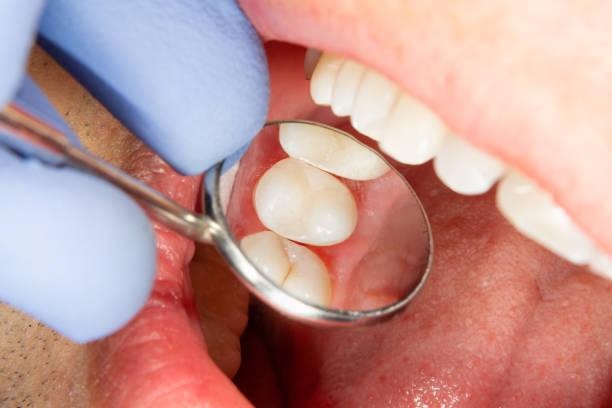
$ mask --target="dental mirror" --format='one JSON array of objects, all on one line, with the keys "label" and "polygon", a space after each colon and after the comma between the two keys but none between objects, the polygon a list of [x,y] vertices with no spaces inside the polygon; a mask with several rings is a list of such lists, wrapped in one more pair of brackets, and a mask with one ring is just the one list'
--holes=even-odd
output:
[{"label": "dental mirror", "polygon": [[142,182],[70,142],[64,134],[15,106],[11,105],[0,112],[0,129],[21,137],[0,139],[0,143],[27,156],[40,150],[40,159],[53,165],[68,165],[104,179],[129,194],[149,212],[150,216],[181,235],[202,243],[214,244],[226,259],[240,280],[262,301],[291,319],[314,324],[336,326],[376,323],[388,319],[407,306],[422,288],[429,274],[433,255],[432,235],[425,212],[415,193],[402,175],[376,152],[346,132],[318,123],[306,121],[275,121],[267,124],[240,160],[240,164],[223,173],[228,163],[220,162],[205,174],[203,190],[204,214],[184,207]]},{"label": "dental mirror", "polygon": [[207,215],[221,227],[210,236],[239,277],[260,300],[292,319],[324,325],[343,325],[373,323],[385,320],[403,309],[417,294],[427,278],[431,266],[433,249],[430,227],[425,213],[415,193],[404,177],[379,154],[346,132],[320,123],[294,120],[269,122],[248,149],[238,165],[221,175],[222,162],[207,174],[203,191]]}]

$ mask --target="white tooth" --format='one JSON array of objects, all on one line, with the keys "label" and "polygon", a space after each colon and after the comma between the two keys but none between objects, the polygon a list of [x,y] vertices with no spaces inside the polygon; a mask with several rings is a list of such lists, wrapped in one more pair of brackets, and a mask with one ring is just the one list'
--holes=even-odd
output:
[{"label": "white tooth", "polygon": [[331,283],[327,268],[321,259],[309,249],[289,241],[270,231],[264,231],[244,237],[241,243],[242,249],[250,260],[271,280],[291,294],[310,303],[327,306],[331,298]]},{"label": "white tooth", "polygon": [[420,165],[431,159],[439,152],[448,131],[442,121],[430,110],[417,100],[407,95],[401,95],[393,108],[386,122],[385,128],[381,135],[380,148],[392,157],[402,163],[414,165]]},{"label": "white tooth", "polygon": [[324,306],[328,305],[331,299],[331,284],[328,271],[322,260],[313,252],[307,248],[286,240],[286,249],[289,260],[291,264],[291,270],[282,287],[290,293],[295,296],[310,303]]},{"label": "white tooth", "polygon": [[481,194],[489,190],[504,173],[505,167],[503,163],[495,158],[481,151],[459,138],[452,136],[448,136],[434,160],[434,169],[441,181],[455,192],[466,195],[474,195]]},{"label": "white tooth", "polygon": [[350,60],[345,60],[342,64],[338,72],[334,85],[331,107],[335,115],[340,116],[346,116],[350,115],[356,95],[358,87],[362,78],[365,73],[365,68],[358,63]]},{"label": "white tooth", "polygon": [[595,255],[594,248],[589,238],[584,235],[562,208],[557,205],[549,194],[542,190],[533,182],[517,172],[512,172],[504,177],[499,183],[497,191],[497,205],[502,214],[522,233],[563,258],[577,264],[585,264]]},{"label": "white tooth", "polygon": [[359,85],[351,113],[351,122],[354,128],[360,132],[376,140],[380,140],[382,128],[398,95],[398,89],[393,83],[383,76],[372,70],[366,70],[365,74]]},{"label": "white tooth", "polygon": [[375,153],[352,139],[333,130],[322,127],[299,123],[284,123],[280,125],[279,134],[280,143],[285,152],[290,156],[304,161],[320,169],[344,178],[356,180],[369,180],[377,178],[386,173],[389,169],[388,165]]},{"label": "white tooth", "polygon": [[288,158],[278,162],[265,172],[256,186],[254,195],[255,209],[260,220],[266,227],[284,237],[300,242],[321,246],[332,245],[343,241],[351,235],[357,223],[357,208],[355,200],[348,188],[332,175],[294,158]]},{"label": "white tooth", "polygon": [[316,104],[321,105],[331,105],[334,86],[338,72],[344,60],[343,58],[330,54],[324,53],[320,58],[312,75],[310,87],[311,96]]},{"label": "white tooth", "polygon": [[264,231],[244,237],[241,242],[241,247],[248,258],[269,278],[279,286],[283,283],[289,272],[291,267],[289,259],[287,257],[285,249],[286,244],[284,239],[273,232],[269,231]]},{"label": "white tooth", "polygon": [[612,280],[612,258],[605,255],[601,252],[597,251],[593,259],[589,263],[590,268],[591,272],[592,272],[609,280]]}]

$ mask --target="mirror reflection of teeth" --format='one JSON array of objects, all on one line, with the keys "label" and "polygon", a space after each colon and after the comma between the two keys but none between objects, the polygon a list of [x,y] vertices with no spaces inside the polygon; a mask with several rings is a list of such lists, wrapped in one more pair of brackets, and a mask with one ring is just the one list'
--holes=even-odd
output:
[{"label": "mirror reflection of teeth", "polygon": [[311,165],[340,177],[355,180],[370,180],[378,178],[389,170],[389,166],[375,153],[351,139],[333,130],[318,126],[301,123],[284,123],[279,126],[279,140],[284,151],[291,157],[299,159]]},{"label": "mirror reflection of teeth", "polygon": [[422,103],[401,90],[399,86],[375,71],[349,59],[323,52],[312,73],[310,87],[311,97],[317,105],[329,106],[337,116],[349,116],[354,128],[365,135],[378,142],[380,149],[401,163],[413,165],[419,165],[433,159],[435,172],[442,183],[459,194],[475,195],[487,192],[498,182],[497,205],[501,212],[520,232],[561,257],[576,264],[589,265],[592,271],[612,280],[612,259],[596,247],[551,196],[526,177],[510,169],[500,160],[471,145],[463,139],[452,134],[440,118]]},{"label": "mirror reflection of teeth", "polygon": [[249,258],[259,269],[263,273],[275,283],[296,297],[310,303],[322,306],[328,306],[331,299],[331,282],[327,268],[322,260],[308,248],[292,242],[271,231],[265,231],[245,236],[241,242],[242,249]]},{"label": "mirror reflection of teeth", "polygon": [[339,180],[332,175],[297,159],[287,158],[278,162],[268,169],[258,181],[254,194],[255,210],[262,224],[267,228],[286,238],[303,243],[321,246],[334,245],[347,239],[353,232],[357,224],[357,204],[350,190]]}]

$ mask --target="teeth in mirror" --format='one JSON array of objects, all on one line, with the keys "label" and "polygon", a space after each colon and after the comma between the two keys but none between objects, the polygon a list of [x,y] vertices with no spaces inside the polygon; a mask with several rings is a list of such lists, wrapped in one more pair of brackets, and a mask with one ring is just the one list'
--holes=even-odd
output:
[{"label": "teeth in mirror", "polygon": [[400,163],[418,165],[433,159],[435,172],[442,183],[459,194],[470,195],[482,194],[488,191],[498,182],[497,204],[502,214],[523,234],[565,259],[577,264],[589,264],[591,270],[612,279],[612,262],[608,256],[596,249],[594,244],[575,224],[562,208],[555,203],[549,195],[524,176],[509,170],[504,163],[451,134],[441,119],[422,103],[399,89],[396,84],[372,70],[345,58],[323,53],[314,70],[310,85],[311,95],[316,104],[330,107],[337,116],[349,116],[355,129],[374,140],[378,141],[379,148]]},{"label": "teeth in mirror", "polygon": [[333,176],[298,159],[288,158],[276,163],[265,172],[258,182],[254,194],[255,209],[259,219],[266,227],[282,236],[298,242],[321,246],[337,244],[347,239],[355,229],[357,222],[357,205],[351,192],[343,183]]},{"label": "teeth in mirror", "polygon": [[383,175],[389,170],[388,166],[377,154],[353,140],[333,130],[318,126],[300,123],[284,123],[279,125],[279,138],[282,148],[289,156],[303,161],[311,165],[334,175],[349,179],[362,181],[375,179]]},{"label": "teeth in mirror", "polygon": [[321,259],[310,249],[290,241],[269,230],[245,236],[241,242],[241,246],[246,255],[258,268],[264,274],[276,284],[294,296],[309,303],[327,307],[331,299],[331,282],[327,268]]}]

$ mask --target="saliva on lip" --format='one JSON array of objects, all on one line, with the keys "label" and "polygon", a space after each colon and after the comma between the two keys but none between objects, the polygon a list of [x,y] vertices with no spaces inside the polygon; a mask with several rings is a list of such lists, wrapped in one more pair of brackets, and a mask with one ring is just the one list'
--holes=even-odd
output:
[{"label": "saliva on lip", "polygon": [[227,217],[234,236],[240,241],[244,252],[263,274],[290,294],[312,304],[340,309],[365,310],[387,306],[403,298],[419,281],[427,265],[429,252],[429,241],[427,225],[419,204],[403,178],[376,153],[339,131],[309,123],[287,122],[269,126],[259,135],[243,158],[230,196]]}]

